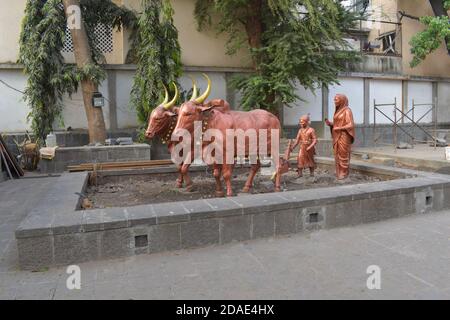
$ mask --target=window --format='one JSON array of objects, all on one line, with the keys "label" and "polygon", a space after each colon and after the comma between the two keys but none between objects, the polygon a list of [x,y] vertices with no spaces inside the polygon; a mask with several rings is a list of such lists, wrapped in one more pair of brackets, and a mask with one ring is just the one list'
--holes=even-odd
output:
[{"label": "window", "polygon": [[[95,43],[97,48],[103,53],[111,53],[113,50],[113,31],[112,27],[100,24],[95,27],[94,34]],[[74,51],[72,39],[70,31],[68,27],[66,27],[66,39],[62,51],[64,53],[70,53]]]}]

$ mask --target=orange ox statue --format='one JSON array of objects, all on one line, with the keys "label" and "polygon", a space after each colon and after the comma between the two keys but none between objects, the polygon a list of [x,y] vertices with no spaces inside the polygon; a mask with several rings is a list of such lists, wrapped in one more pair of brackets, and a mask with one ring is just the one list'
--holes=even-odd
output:
[{"label": "orange ox statue", "polygon": [[[167,145],[169,152],[172,153],[177,143],[170,141],[170,138],[176,125],[179,109],[175,104],[179,97],[179,93],[175,83],[172,83],[175,90],[175,95],[169,103],[169,97],[167,89],[165,87],[165,98],[163,102],[151,112],[148,122],[148,126],[145,134],[146,138],[150,140],[156,137],[159,137],[163,143]],[[193,184],[188,174],[189,167],[193,160],[194,153],[190,152],[190,161],[185,161],[189,163],[182,162],[176,165],[179,172],[179,177],[177,180],[177,187],[182,188],[185,182],[186,190],[188,191],[192,190]],[[193,85],[193,94],[189,101],[199,101],[203,99],[203,97],[197,97],[197,88],[195,80],[191,78]],[[222,110],[225,111],[230,109],[229,103],[225,103]]]},{"label": "orange ox statue", "polygon": [[[208,164],[213,166],[214,175],[216,182],[216,196],[224,196],[221,180],[221,176],[225,180],[227,191],[227,196],[233,196],[231,180],[234,166],[234,159],[239,156],[245,156],[251,160],[251,171],[243,189],[244,194],[248,192],[252,186],[254,178],[261,165],[259,155],[264,155],[278,157],[280,122],[276,116],[264,110],[254,110],[249,112],[233,111],[220,111],[227,105],[224,100],[213,100],[204,104],[203,102],[209,94],[211,89],[211,80],[204,75],[208,80],[208,87],[201,99],[186,102],[179,107],[177,123],[171,140],[176,140],[185,134],[195,135],[196,125],[201,124],[201,130],[200,135],[202,139],[201,152],[202,159]],[[253,132],[257,143],[249,143]],[[274,152],[271,153],[272,139],[274,143]],[[275,190],[280,191],[279,183]],[[260,141],[260,137],[265,137]],[[267,150],[259,150],[263,148]]]}]

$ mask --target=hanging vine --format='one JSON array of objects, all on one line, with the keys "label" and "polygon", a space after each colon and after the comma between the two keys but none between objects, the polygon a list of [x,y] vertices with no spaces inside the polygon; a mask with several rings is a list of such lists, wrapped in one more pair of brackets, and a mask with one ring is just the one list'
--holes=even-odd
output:
[{"label": "hanging vine", "polygon": [[109,0],[81,0],[80,4],[90,43],[94,62],[79,69],[74,65],[65,63],[61,53],[66,37],[66,21],[63,7],[60,0],[27,0],[20,39],[19,63],[24,66],[24,73],[28,76],[27,85],[23,97],[30,107],[28,118],[35,136],[39,139],[44,139],[53,128],[55,121],[63,122],[62,115],[63,106],[62,99],[65,94],[71,95],[76,91],[81,80],[89,79],[98,85],[105,77],[105,72],[101,64],[105,61],[103,56],[95,44],[94,27],[100,23],[116,28],[127,27],[134,31],[136,26],[136,15],[131,11],[123,7],[118,6]]},{"label": "hanging vine", "polygon": [[137,24],[138,31],[135,36],[133,45],[134,49],[133,55],[138,67],[134,79],[134,83],[131,94],[131,103],[137,111],[138,119],[141,124],[145,125],[148,119],[149,114],[158,104],[162,99],[162,93],[164,93],[163,84],[168,84],[173,81],[177,84],[177,79],[182,75],[181,51],[178,39],[178,31],[174,25],[173,18],[174,11],[168,0],[141,0],[142,13]]}]

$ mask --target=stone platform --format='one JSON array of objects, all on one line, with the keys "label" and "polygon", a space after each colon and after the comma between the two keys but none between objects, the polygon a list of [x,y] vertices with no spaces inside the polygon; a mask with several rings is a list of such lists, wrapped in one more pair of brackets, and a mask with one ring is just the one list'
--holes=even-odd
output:
[{"label": "stone platform", "polygon": [[[34,208],[22,222],[15,233],[17,242],[20,268],[37,270],[51,266],[57,266],[94,260],[125,257],[135,255],[221,244],[239,241],[368,223],[413,214],[420,214],[450,208],[450,176],[388,167],[358,162],[352,162],[352,169],[371,174],[395,176],[397,180],[268,194],[260,194],[192,201],[81,211],[79,194],[87,186],[88,173],[63,174],[57,179],[40,204]],[[175,168],[142,169],[142,173],[166,172]],[[318,162],[332,164],[332,159],[318,158]]]},{"label": "stone platform", "polygon": [[368,161],[382,163],[386,165],[395,165],[406,166],[413,169],[450,174],[450,161],[446,160],[445,155],[445,148],[441,147],[437,147],[435,148],[426,144],[416,144],[412,149],[396,149],[392,146],[382,146],[366,148],[355,148],[352,152],[356,159],[361,159],[362,155],[367,155],[369,157]]},{"label": "stone platform", "polygon": [[52,160],[40,159],[39,166],[41,173],[60,173],[65,171],[68,166],[86,163],[117,162],[120,161],[130,161],[151,160],[151,146],[147,144],[134,144],[132,145],[125,145],[89,147],[88,146],[78,147],[65,147],[57,148],[56,151],[55,158]]}]

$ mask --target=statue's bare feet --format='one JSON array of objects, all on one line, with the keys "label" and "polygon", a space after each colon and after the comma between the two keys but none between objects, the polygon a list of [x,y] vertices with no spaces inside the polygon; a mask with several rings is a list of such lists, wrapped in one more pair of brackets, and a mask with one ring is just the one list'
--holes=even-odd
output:
[{"label": "statue's bare feet", "polygon": [[182,188],[183,187],[183,183],[182,182],[177,180],[176,187],[178,188]]},{"label": "statue's bare feet", "polygon": [[244,186],[243,190],[242,188],[242,193],[249,193],[250,191],[250,187],[246,186]]},{"label": "statue's bare feet", "polygon": [[193,184],[189,184],[191,185],[187,185],[185,189],[187,192],[192,192],[193,190]]}]

